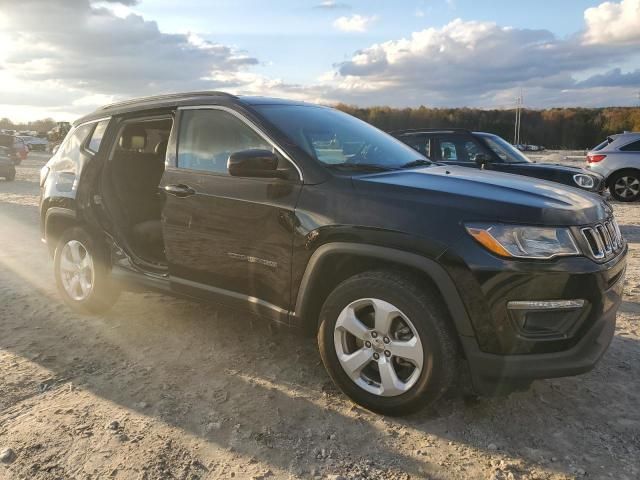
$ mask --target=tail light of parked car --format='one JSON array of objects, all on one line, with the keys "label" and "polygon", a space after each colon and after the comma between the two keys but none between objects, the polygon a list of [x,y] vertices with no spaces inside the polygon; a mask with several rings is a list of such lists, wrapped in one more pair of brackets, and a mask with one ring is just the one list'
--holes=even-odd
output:
[{"label": "tail light of parked car", "polygon": [[591,154],[587,155],[587,163],[596,163],[601,161],[605,159],[607,155],[601,154]]}]

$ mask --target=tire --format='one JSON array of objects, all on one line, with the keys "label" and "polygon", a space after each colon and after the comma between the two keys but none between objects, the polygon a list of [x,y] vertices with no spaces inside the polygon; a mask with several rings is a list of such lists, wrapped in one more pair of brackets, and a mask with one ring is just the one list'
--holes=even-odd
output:
[{"label": "tire", "polygon": [[79,227],[74,227],[65,231],[61,236],[56,247],[54,257],[54,273],[58,289],[65,302],[75,310],[81,313],[101,313],[111,308],[119,295],[119,288],[111,281],[109,257],[105,248],[83,229]]},{"label": "tire", "polygon": [[[405,415],[419,410],[435,402],[449,389],[458,373],[458,352],[455,334],[445,308],[437,295],[425,288],[418,278],[396,271],[370,271],[352,277],[342,282],[330,293],[321,310],[318,343],[322,360],[328,373],[338,387],[355,402],[372,411],[391,416]],[[350,375],[340,359],[358,359],[353,365],[366,362],[369,354],[373,357],[362,369],[355,368]],[[361,325],[354,327],[346,319],[355,317]],[[405,357],[415,359],[407,362],[397,353],[412,352]],[[388,318],[391,329],[380,328]],[[377,316],[375,312],[380,312],[380,324],[372,319]],[[348,329],[357,331],[359,338],[344,327],[348,324]],[[409,345],[414,345],[411,349],[398,350]],[[398,332],[403,333],[405,338],[397,338]],[[346,316],[344,312],[353,312],[353,316]],[[423,365],[418,369],[420,358]]]},{"label": "tire", "polygon": [[613,174],[608,182],[611,195],[615,200],[623,202],[632,202],[638,200],[640,197],[640,171],[636,170],[624,170]]}]

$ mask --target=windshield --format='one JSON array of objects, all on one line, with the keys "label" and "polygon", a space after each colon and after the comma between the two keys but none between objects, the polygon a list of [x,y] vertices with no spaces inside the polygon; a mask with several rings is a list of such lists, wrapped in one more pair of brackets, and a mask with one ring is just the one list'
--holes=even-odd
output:
[{"label": "windshield", "polygon": [[496,155],[498,155],[504,162],[511,163],[531,163],[531,160],[512,145],[499,136],[491,134],[482,133],[477,134],[484,139],[486,143]]},{"label": "windshield", "polygon": [[334,109],[324,107],[293,105],[259,105],[254,108],[311,156],[326,165],[339,168],[383,170],[421,166],[431,164],[426,158],[416,151],[393,137],[354,117]]}]

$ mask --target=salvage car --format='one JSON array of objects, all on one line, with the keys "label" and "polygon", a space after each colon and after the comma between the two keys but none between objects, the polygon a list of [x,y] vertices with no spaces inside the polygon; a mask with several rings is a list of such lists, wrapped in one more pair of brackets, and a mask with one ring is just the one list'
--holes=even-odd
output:
[{"label": "salvage car", "polygon": [[368,124],[335,109],[279,99],[237,96],[216,92],[197,92],[139,99],[107,106],[76,121],[60,148],[41,171],[40,232],[53,257],[55,280],[61,296],[71,307],[83,312],[100,312],[112,308],[121,289],[145,289],[223,304],[314,333],[327,374],[350,398],[369,409],[389,415],[407,414],[437,400],[456,382],[468,377],[475,392],[488,394],[528,386],[533,379],[574,375],[591,370],[606,350],[614,332],[625,272],[627,248],[608,202],[596,194],[537,179],[433,163],[405,144]]},{"label": "salvage car", "polygon": [[15,167],[14,162],[11,156],[11,151],[8,147],[0,146],[0,177],[4,178],[8,181],[12,181],[15,179],[16,171]]},{"label": "salvage car", "polygon": [[556,164],[533,162],[516,148],[499,136],[484,132],[474,132],[464,129],[418,129],[392,132],[396,137],[432,160],[438,163],[476,168],[521,175],[562,183],[566,185],[602,194],[607,189],[602,175],[582,168]]},{"label": "salvage car", "polygon": [[613,198],[622,202],[632,202],[640,199],[640,132],[626,132],[622,134],[609,136],[605,140],[588,152],[586,159],[588,169],[592,172],[602,175],[606,178],[606,183]]}]

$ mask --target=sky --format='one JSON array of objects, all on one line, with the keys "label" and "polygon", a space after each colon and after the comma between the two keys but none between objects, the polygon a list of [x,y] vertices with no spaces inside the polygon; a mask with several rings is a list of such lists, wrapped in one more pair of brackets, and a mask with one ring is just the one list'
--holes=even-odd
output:
[{"label": "sky", "polygon": [[22,121],[48,117],[71,120],[106,103],[134,97],[172,92],[216,89],[238,94],[275,96],[331,104],[449,107],[512,108],[521,91],[528,108],[572,106],[624,106],[640,104],[640,0],[391,0],[215,0],[0,0],[0,116]]}]

